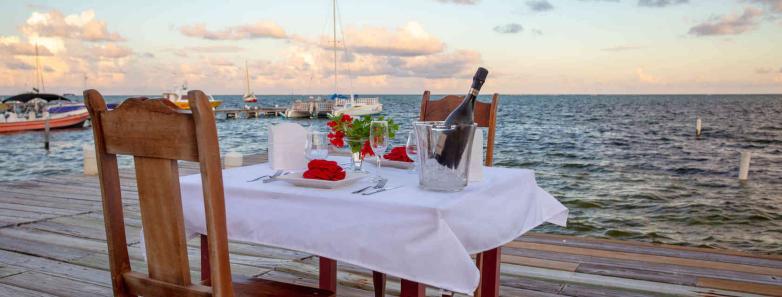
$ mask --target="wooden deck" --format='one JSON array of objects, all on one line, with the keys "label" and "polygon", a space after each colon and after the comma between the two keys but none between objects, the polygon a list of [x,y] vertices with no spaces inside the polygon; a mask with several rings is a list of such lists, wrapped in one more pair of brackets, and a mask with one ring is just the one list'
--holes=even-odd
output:
[{"label": "wooden deck", "polygon": [[[752,255],[738,252],[564,236],[534,233],[526,235],[506,245],[502,250],[501,291],[504,296],[701,296],[729,296],[782,295],[782,256]],[[38,178],[27,181],[0,183],[0,296],[111,296],[104,231],[97,177],[74,175]],[[230,243],[233,273],[312,285],[317,285],[318,257],[299,252],[242,243]],[[136,189],[132,169],[121,171],[130,254],[134,269],[143,270],[145,266],[139,246],[140,222]],[[340,296],[372,296],[371,271],[340,262],[338,276]],[[197,239],[190,242],[191,267],[194,279],[199,277],[199,243]],[[193,163],[183,163],[181,173],[189,174],[197,172]],[[389,282],[389,294],[399,294],[399,284],[395,278]],[[436,295],[438,290],[428,289],[428,295]],[[248,161],[259,162],[262,157],[254,157]]]}]

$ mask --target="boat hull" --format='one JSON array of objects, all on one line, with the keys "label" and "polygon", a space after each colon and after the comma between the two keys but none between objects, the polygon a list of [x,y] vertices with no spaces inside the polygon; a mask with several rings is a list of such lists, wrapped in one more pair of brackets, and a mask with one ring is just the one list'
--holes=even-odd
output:
[{"label": "boat hull", "polygon": [[332,112],[336,115],[340,115],[345,114],[352,116],[361,116],[378,114],[383,111],[382,106],[365,106],[349,108],[339,109]]},{"label": "boat hull", "polygon": [[[45,129],[46,124],[46,120],[41,119],[39,120],[22,121],[6,123],[0,123],[0,133],[15,132],[24,131],[41,130]],[[76,127],[83,126],[84,122],[89,118],[89,114],[85,111],[84,113],[75,114],[59,118],[55,118],[49,119],[49,125],[50,129]]]},{"label": "boat hull", "polygon": [[[189,110],[190,109],[189,102],[187,101],[176,101],[175,104],[181,109]],[[214,109],[221,105],[222,101],[210,101],[210,103],[213,109]]]}]

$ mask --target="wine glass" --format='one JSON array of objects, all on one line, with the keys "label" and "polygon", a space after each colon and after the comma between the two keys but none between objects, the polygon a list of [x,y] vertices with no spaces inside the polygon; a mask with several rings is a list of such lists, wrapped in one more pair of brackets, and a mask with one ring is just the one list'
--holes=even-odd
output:
[{"label": "wine glass", "polygon": [[411,130],[408,135],[405,147],[406,153],[409,158],[413,160],[413,165],[408,172],[411,173],[415,173],[415,169],[417,161],[417,136],[415,130]]},{"label": "wine glass", "polygon": [[378,180],[383,179],[380,175],[382,154],[383,155],[388,148],[389,142],[389,138],[388,121],[372,121],[369,128],[370,132],[369,140],[371,148],[376,157],[377,161],[378,170],[376,178]]},{"label": "wine glass", "polygon": [[306,141],[305,155],[308,160],[323,159],[327,159],[329,152],[329,143],[327,133],[318,131],[308,131]]}]

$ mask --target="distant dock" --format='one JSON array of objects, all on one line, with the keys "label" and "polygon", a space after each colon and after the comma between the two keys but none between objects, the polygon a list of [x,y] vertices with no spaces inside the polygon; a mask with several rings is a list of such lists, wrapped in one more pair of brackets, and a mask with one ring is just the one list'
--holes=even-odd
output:
[{"label": "distant dock", "polygon": [[256,108],[228,109],[214,109],[215,113],[219,118],[232,119],[249,118],[270,117],[285,116],[287,108],[283,107],[258,107]]}]

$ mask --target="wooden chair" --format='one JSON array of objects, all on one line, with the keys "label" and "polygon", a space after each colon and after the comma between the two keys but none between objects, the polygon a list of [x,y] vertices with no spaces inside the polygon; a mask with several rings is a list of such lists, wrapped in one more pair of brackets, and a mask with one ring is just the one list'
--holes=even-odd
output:
[{"label": "wooden chair", "polygon": [[[494,92],[491,103],[487,103],[476,101],[474,108],[474,119],[478,127],[483,127],[488,128],[487,145],[484,166],[492,166],[493,162],[494,140],[495,142],[497,111],[499,100],[499,94]],[[430,100],[430,91],[423,92],[419,118],[420,121],[443,121],[463,100],[465,96],[449,95],[437,100]],[[496,296],[498,292],[492,294],[490,286],[485,286],[482,284],[494,284],[498,289],[499,274],[493,275],[484,275],[484,271],[492,271],[499,268],[499,247],[480,254],[476,257],[476,263],[482,272],[481,283],[474,296],[479,296],[483,293],[484,296]],[[373,271],[373,284],[375,288],[375,296],[385,296],[385,286],[386,278],[385,274],[379,272]],[[402,280],[402,290],[409,290],[412,294],[423,295],[423,286],[419,284],[406,280]],[[497,265],[493,267],[489,267],[486,265]]]},{"label": "wooden chair", "polygon": [[[205,94],[200,91],[189,91],[188,96],[192,112],[179,109],[168,100],[139,98],[128,99],[112,111],[108,111],[102,95],[95,90],[86,90],[84,96],[92,120],[107,240],[111,278],[114,296],[221,296],[334,296],[330,291],[259,279],[239,279],[231,277],[221,166],[214,113]],[[192,284],[184,228],[177,160],[199,162],[202,177],[206,222],[208,236],[202,236],[202,284]],[[117,161],[117,154],[133,155],[149,274],[133,271],[130,264],[125,233],[121,192]]]}]

